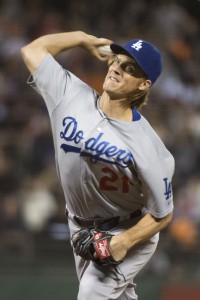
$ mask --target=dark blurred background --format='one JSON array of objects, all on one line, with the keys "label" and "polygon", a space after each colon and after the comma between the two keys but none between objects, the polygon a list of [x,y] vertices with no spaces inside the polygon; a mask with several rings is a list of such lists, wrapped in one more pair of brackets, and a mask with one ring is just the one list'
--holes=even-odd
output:
[{"label": "dark blurred background", "polygon": [[[63,299],[75,300],[78,286],[75,271],[67,223],[64,213],[64,198],[55,169],[53,144],[48,114],[43,99],[25,84],[29,74],[21,59],[19,52],[21,47],[39,36],[50,33],[79,30],[101,37],[105,37],[120,43],[133,38],[145,39],[157,45],[163,53],[164,71],[161,77],[152,89],[149,104],[142,109],[143,115],[148,119],[174,156],[176,161],[176,171],[174,177],[174,199],[175,207],[173,220],[170,226],[161,233],[160,245],[152,260],[137,278],[139,299],[158,300],[200,300],[200,158],[200,12],[200,0],[154,0],[150,1],[146,0],[82,0],[0,0],[0,7],[0,296],[1,300]],[[58,59],[62,65],[76,74],[100,92],[106,70],[106,64],[97,61],[81,49],[75,49],[59,55]]]}]

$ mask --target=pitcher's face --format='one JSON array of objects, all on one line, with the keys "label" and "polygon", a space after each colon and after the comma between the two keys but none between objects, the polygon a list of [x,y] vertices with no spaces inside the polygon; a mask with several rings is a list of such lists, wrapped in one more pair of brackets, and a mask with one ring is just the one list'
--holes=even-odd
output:
[{"label": "pitcher's face", "polygon": [[111,99],[128,98],[138,89],[140,89],[140,85],[145,81],[146,76],[134,59],[126,55],[122,54],[112,56],[110,60],[108,72],[105,79],[103,86],[104,91],[108,93]]}]

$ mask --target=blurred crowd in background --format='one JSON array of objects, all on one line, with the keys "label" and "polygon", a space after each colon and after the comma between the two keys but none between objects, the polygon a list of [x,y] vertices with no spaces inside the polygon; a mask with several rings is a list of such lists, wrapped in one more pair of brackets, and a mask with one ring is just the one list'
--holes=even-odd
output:
[{"label": "blurred crowd in background", "polygon": [[[160,246],[147,271],[158,273],[183,274],[190,267],[194,269],[196,275],[200,276],[200,150],[200,2],[196,0],[151,0],[110,0],[106,1],[98,0],[0,0],[0,256],[1,261],[8,255],[30,259],[36,255],[34,250],[37,236],[47,236],[51,240],[66,240],[68,236],[64,197],[57,177],[54,160],[54,150],[48,113],[41,97],[34,92],[26,83],[29,74],[20,57],[20,48],[27,43],[44,34],[68,31],[81,30],[94,35],[108,38],[119,43],[135,38],[145,39],[156,44],[163,54],[164,70],[162,76],[152,89],[148,105],[143,108],[141,112],[150,122],[174,156],[176,163],[176,169],[174,177],[174,217],[170,226],[162,232]],[[58,59],[61,64],[101,92],[101,87],[107,67],[105,63],[97,61],[81,49],[75,49],[59,55]]]}]

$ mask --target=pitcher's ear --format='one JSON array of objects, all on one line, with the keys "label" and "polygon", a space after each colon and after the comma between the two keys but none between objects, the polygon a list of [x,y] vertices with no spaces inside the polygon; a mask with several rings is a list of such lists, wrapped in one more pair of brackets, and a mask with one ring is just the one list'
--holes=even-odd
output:
[{"label": "pitcher's ear", "polygon": [[150,88],[152,84],[151,80],[147,79],[142,82],[141,83],[138,88],[140,90],[146,90],[150,89]]}]

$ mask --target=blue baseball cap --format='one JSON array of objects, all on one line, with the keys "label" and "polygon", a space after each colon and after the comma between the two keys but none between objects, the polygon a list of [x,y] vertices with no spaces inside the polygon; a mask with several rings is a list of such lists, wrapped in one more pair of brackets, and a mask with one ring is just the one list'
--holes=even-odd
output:
[{"label": "blue baseball cap", "polygon": [[157,79],[160,75],[162,71],[162,59],[160,51],[153,45],[150,43],[144,40],[138,39],[133,39],[126,43],[125,45],[121,46],[115,43],[111,44],[110,47],[112,51],[116,54],[122,53],[126,52],[129,56],[133,57],[140,67],[151,81],[152,85]]}]

